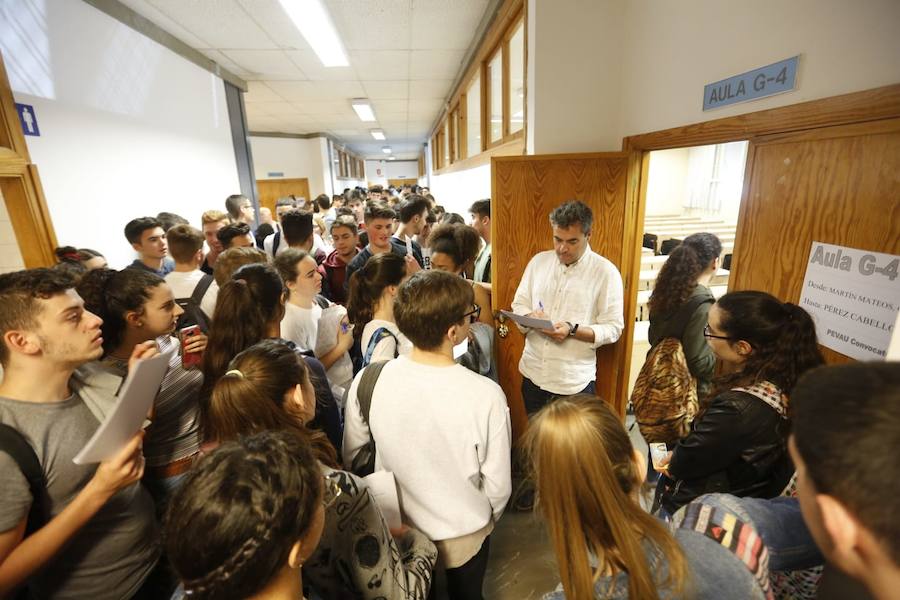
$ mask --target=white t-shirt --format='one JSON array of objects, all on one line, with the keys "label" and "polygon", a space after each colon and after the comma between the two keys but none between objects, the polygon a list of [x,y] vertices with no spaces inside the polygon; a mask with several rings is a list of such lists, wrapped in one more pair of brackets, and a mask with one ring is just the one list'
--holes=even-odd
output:
[{"label": "white t-shirt", "polygon": [[302,308],[288,301],[285,306],[285,315],[281,323],[281,337],[295,343],[300,350],[307,351],[315,351],[318,332],[318,324],[322,314],[322,308],[314,302],[311,308]]},{"label": "white t-shirt", "polygon": [[400,332],[396,324],[389,321],[374,319],[365,325],[361,337],[361,349],[364,356],[370,340],[376,330],[383,327],[387,329],[396,337],[399,342],[399,349],[393,337],[386,336],[376,344],[370,362],[375,362],[385,360],[389,360],[395,358],[395,354],[404,355],[408,354],[412,349],[412,344],[405,335]]},{"label": "white t-shirt", "polygon": [[356,393],[361,375],[357,375],[350,389],[346,407],[342,457],[346,466],[373,435],[376,445],[375,469],[391,471],[395,477],[404,522],[420,530],[433,540],[445,540],[473,533],[500,517],[511,493],[510,451],[511,435],[509,412],[504,392],[496,383],[461,366],[428,366],[402,356],[385,365],[375,386],[370,413],[371,430],[363,421]]},{"label": "white t-shirt", "polygon": [[[189,298],[193,293],[196,286],[205,274],[200,269],[188,272],[181,272],[173,271],[166,275],[164,279],[171,289],[175,298]],[[200,308],[211,321],[216,305],[218,290],[219,289],[214,280],[210,285],[203,297],[200,304]]]}]

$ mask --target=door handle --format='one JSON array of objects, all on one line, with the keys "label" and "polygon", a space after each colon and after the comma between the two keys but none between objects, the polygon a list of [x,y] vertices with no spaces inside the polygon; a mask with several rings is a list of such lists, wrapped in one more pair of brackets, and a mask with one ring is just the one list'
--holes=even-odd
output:
[{"label": "door handle", "polygon": [[496,327],[497,334],[501,339],[505,339],[509,333],[509,328],[505,321],[507,320],[506,316],[498,311],[494,312],[494,320],[500,322]]}]

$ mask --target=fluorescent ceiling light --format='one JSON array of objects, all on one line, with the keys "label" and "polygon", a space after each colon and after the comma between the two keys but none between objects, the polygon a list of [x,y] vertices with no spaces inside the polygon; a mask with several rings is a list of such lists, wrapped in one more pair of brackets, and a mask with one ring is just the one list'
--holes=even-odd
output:
[{"label": "fluorescent ceiling light", "polygon": [[373,111],[371,105],[366,98],[352,99],[352,107],[360,119],[361,121],[370,122],[376,121],[376,119]]},{"label": "fluorescent ceiling light", "polygon": [[339,37],[329,14],[325,8],[321,0],[279,0],[281,5],[289,17],[311,47],[325,67],[333,67],[348,66],[349,62]]},{"label": "fluorescent ceiling light", "polygon": [[391,161],[396,160],[396,157],[395,156],[391,156],[387,159]]},{"label": "fluorescent ceiling light", "polygon": [[392,151],[391,147],[389,146],[386,146],[382,147],[382,152],[386,154],[390,154]]},{"label": "fluorescent ceiling light", "polygon": [[385,134],[384,134],[383,130],[377,129],[371,129],[370,132],[373,138],[377,140],[385,140],[386,138]]}]

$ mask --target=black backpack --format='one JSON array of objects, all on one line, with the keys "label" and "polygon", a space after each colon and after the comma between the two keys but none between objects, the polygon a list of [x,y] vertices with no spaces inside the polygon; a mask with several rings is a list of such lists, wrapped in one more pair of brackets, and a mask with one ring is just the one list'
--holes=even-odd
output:
[{"label": "black backpack", "polygon": [[375,457],[376,447],[370,424],[370,416],[371,404],[375,386],[383,368],[390,361],[380,361],[371,364],[363,370],[357,389],[357,398],[364,422],[370,427],[369,441],[361,448],[352,461],[350,471],[359,477],[364,477],[374,472]]},{"label": "black backpack", "polygon": [[189,326],[196,325],[200,327],[201,331],[205,334],[209,332],[209,316],[204,313],[200,306],[203,298],[215,279],[210,275],[204,274],[195,287],[189,298],[176,298],[175,301],[185,312],[179,317],[176,327],[176,331]]}]

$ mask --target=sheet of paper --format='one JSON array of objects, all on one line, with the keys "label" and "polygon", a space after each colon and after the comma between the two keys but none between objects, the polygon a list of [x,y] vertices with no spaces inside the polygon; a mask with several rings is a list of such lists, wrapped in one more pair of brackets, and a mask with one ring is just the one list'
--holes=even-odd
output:
[{"label": "sheet of paper", "polygon": [[504,310],[499,311],[508,318],[523,326],[538,329],[553,329],[553,324],[550,320],[544,319],[538,319],[517,314]]},{"label": "sheet of paper", "polygon": [[101,462],[115,455],[140,430],[157,394],[168,367],[173,351],[140,361],[129,373],[118,395],[118,400],[106,418],[86,445],[72,460],[77,464],[89,464]]},{"label": "sheet of paper", "polygon": [[330,351],[336,346],[338,335],[337,331],[339,325],[347,314],[346,308],[340,305],[335,304],[324,309],[318,323],[317,339],[314,349],[316,356],[322,356]]},{"label": "sheet of paper", "polygon": [[380,509],[390,529],[391,528],[397,529],[402,526],[402,521],[395,479],[393,473],[389,471],[377,471],[363,478],[366,483],[369,490]]},{"label": "sheet of paper", "polygon": [[468,337],[461,342],[453,347],[453,356],[454,360],[458,360],[462,356],[468,351]]},{"label": "sheet of paper", "polygon": [[412,241],[411,237],[407,235],[405,238],[407,253],[409,256],[413,256],[413,250]]}]

